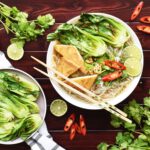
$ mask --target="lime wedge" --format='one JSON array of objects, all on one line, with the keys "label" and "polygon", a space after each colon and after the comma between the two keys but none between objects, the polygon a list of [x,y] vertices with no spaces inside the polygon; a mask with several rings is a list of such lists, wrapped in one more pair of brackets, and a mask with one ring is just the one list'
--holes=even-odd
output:
[{"label": "lime wedge", "polygon": [[141,72],[142,67],[141,63],[138,59],[134,58],[129,58],[125,61],[124,65],[126,66],[126,70],[128,74],[128,75],[133,76],[138,76]]},{"label": "lime wedge", "polygon": [[18,47],[16,43],[14,43],[10,45],[9,46],[7,49],[7,54],[10,59],[15,60],[19,60],[23,57],[24,53],[24,49],[22,47]]},{"label": "lime wedge", "polygon": [[50,106],[50,110],[53,115],[58,117],[62,116],[67,112],[68,108],[66,102],[60,99],[57,99],[53,101]]},{"label": "lime wedge", "polygon": [[140,60],[141,60],[142,55],[140,50],[137,46],[133,45],[131,46],[129,46],[125,48],[123,52],[126,58],[131,58],[129,57],[133,58],[132,57],[137,59]]}]

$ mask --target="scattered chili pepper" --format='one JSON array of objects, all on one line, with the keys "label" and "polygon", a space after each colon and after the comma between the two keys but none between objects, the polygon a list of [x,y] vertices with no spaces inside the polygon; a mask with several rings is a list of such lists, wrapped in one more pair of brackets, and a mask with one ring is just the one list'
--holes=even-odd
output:
[{"label": "scattered chili pepper", "polygon": [[69,118],[67,119],[64,129],[64,131],[69,131],[70,128],[70,138],[69,136],[70,140],[73,140],[75,138],[76,132],[83,135],[84,136],[85,136],[87,131],[84,118],[83,115],[80,115],[79,122],[79,126],[75,121],[75,114],[71,114]]},{"label": "scattered chili pepper", "polygon": [[104,61],[105,65],[109,66],[111,68],[118,70],[125,70],[126,68],[122,63],[115,61],[110,60],[106,60]]},{"label": "scattered chili pepper", "polygon": [[122,73],[122,71],[120,70],[118,70],[112,73],[110,73],[102,77],[102,80],[105,81],[103,82],[112,81],[120,77],[121,77]]},{"label": "scattered chili pepper", "polygon": [[140,17],[140,21],[144,23],[150,23],[150,16],[145,16],[141,18]]},{"label": "scattered chili pepper", "polygon": [[141,11],[142,7],[143,7],[144,3],[142,0],[135,8],[131,16],[131,18],[132,22],[136,17],[137,19],[137,17]]},{"label": "scattered chili pepper", "polygon": [[76,127],[74,123],[71,127],[70,136],[70,140],[73,140],[75,138],[76,132]]},{"label": "scattered chili pepper", "polygon": [[67,119],[64,129],[64,131],[69,131],[69,130],[74,122],[75,120],[75,114],[71,114],[69,118]]},{"label": "scattered chili pepper", "polygon": [[75,122],[76,131],[80,134],[81,134],[81,130],[80,126],[76,123]]},{"label": "scattered chili pepper", "polygon": [[146,33],[150,34],[150,26],[144,25],[138,25],[137,28],[138,30],[143,32]]},{"label": "scattered chili pepper", "polygon": [[81,114],[80,116],[80,125],[81,133],[84,137],[85,136],[87,131],[84,118]]}]

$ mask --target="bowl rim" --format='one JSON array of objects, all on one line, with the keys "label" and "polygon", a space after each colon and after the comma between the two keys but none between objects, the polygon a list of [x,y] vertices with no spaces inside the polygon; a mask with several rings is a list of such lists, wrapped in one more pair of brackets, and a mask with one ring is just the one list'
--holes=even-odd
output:
[{"label": "bowl rim", "polygon": [[[134,43],[141,51],[142,58],[141,59],[142,68],[141,70],[141,74],[134,78],[124,90],[120,94],[115,97],[108,100],[107,102],[110,104],[114,105],[118,104],[126,99],[134,90],[139,82],[140,79],[143,71],[144,61],[144,59],[142,47],[140,42],[137,36],[133,30],[132,30],[130,26],[125,23],[124,21],[119,18],[109,14],[105,13],[90,13],[88,14],[93,14],[105,16],[113,19],[117,21],[123,25],[127,30],[130,34]],[[66,91],[66,90],[61,87],[58,83],[51,79],[50,80],[52,85],[58,94],[64,99],[68,102],[75,106],[79,107],[80,108],[91,110],[98,110],[104,108],[99,106],[92,104],[94,105],[92,105],[88,103],[82,102],[81,99],[79,100],[76,99],[80,99],[78,98],[73,96],[72,93],[70,96]],[[52,65],[53,48],[56,43],[56,41],[51,41],[53,42],[50,42],[48,49],[46,61],[47,65]],[[66,22],[69,23],[74,23],[78,21],[80,17],[80,15],[74,17],[68,21]],[[47,70],[48,74],[53,74],[48,68]]]}]

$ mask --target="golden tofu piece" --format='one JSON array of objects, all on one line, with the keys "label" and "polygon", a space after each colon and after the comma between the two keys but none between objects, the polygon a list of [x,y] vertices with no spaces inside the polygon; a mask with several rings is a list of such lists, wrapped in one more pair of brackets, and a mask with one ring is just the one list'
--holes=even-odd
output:
[{"label": "golden tofu piece", "polygon": [[61,45],[55,45],[55,50],[66,59],[70,61],[78,66],[79,66],[80,71],[85,74],[87,73],[87,71],[84,65],[84,61],[78,50],[75,46],[69,45],[65,45],[59,44]]},{"label": "golden tofu piece", "polygon": [[58,71],[65,75],[67,78],[69,76],[78,70],[80,68],[78,66],[67,60],[62,57],[60,57],[58,64],[56,66]]},{"label": "golden tofu piece", "polygon": [[[97,79],[97,75],[89,75],[87,76],[83,76],[74,78],[70,78],[71,80],[79,84],[85,88],[89,90],[90,90],[92,86],[96,80]],[[70,85],[75,88],[77,88],[75,86],[70,83],[71,82],[66,81],[66,83]],[[78,87],[77,89],[79,89]]]}]

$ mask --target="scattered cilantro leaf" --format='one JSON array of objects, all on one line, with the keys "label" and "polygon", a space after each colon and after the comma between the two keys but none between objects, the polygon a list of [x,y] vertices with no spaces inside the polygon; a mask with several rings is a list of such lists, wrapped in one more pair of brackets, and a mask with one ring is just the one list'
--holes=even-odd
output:
[{"label": "scattered cilantro leaf", "polygon": [[98,145],[97,148],[99,150],[107,150],[107,149],[109,145],[105,143],[102,143]]},{"label": "scattered cilantro leaf", "polygon": [[150,108],[150,97],[145,97],[144,100],[144,105]]}]

